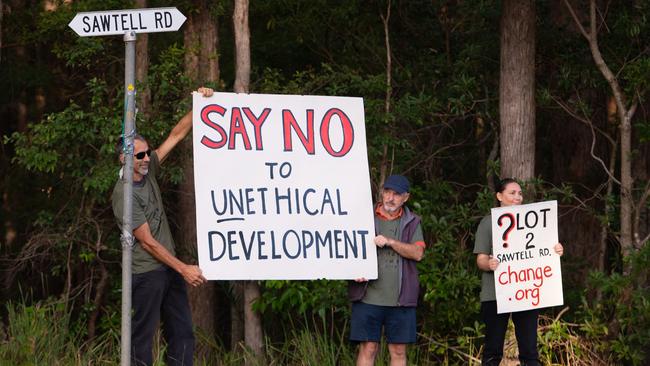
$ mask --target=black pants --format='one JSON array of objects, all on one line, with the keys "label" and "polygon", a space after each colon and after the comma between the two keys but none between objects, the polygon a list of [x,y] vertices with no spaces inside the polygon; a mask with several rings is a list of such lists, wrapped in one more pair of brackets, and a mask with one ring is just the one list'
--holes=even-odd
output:
[{"label": "black pants", "polygon": [[159,269],[144,273],[133,275],[132,294],[133,317],[132,322],[132,339],[131,362],[133,366],[152,365],[152,342],[159,322],[161,322],[163,337],[167,344],[166,361],[167,365],[182,366],[191,366],[193,362],[194,339],[191,316],[185,282],[180,274],[168,267],[164,266]]},{"label": "black pants", "polygon": [[522,366],[536,366],[540,365],[538,357],[537,342],[537,322],[539,310],[531,310],[511,313],[497,314],[497,306],[496,301],[481,302],[481,316],[486,326],[485,343],[482,359],[482,365],[498,366],[502,358],[505,337],[510,316],[514,324],[519,353],[519,359]]}]

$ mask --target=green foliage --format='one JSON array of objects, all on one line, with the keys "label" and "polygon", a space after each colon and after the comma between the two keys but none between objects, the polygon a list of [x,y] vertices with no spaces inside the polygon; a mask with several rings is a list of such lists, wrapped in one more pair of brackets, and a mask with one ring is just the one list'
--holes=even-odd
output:
[{"label": "green foliage", "polygon": [[118,135],[113,134],[113,138],[107,138],[114,131],[119,130],[119,115],[114,108],[106,104],[106,85],[95,78],[86,84],[91,98],[88,110],[84,110],[73,102],[63,111],[50,114],[42,123],[32,124],[29,134],[16,132],[4,142],[15,144],[16,154],[13,161],[33,172],[52,173],[58,176],[60,180],[67,181],[70,187],[80,187],[99,201],[104,201],[108,190],[115,181],[116,171],[107,163],[115,158],[114,145]]},{"label": "green foliage", "polygon": [[9,360],[17,365],[26,364],[55,364],[59,357],[69,353],[71,345],[69,341],[67,332],[69,317],[64,311],[63,304],[46,307],[40,305],[28,306],[21,304],[16,305],[9,303],[7,307],[9,321],[7,331],[7,341],[2,343],[0,350],[0,359]]},{"label": "green foliage", "polygon": [[264,289],[260,298],[253,307],[262,313],[276,314],[284,322],[291,320],[296,320],[295,315],[299,314],[304,316],[308,314],[318,315],[323,320],[329,317],[330,319],[344,318],[349,315],[346,287],[346,282],[330,280],[298,281],[266,281],[262,284]]},{"label": "green foliage", "polygon": [[650,142],[650,121],[645,120],[637,123],[634,126],[636,131],[639,135],[639,139],[640,141],[645,143]]},{"label": "green foliage", "polygon": [[[591,338],[599,340],[599,348],[611,352],[613,359],[632,365],[642,365],[648,356],[647,351],[650,345],[650,291],[644,283],[647,279],[647,269],[650,265],[650,246],[646,245],[626,259],[630,261],[630,273],[626,275],[615,273],[607,275],[600,272],[592,272],[589,279],[589,286],[586,290],[583,308],[585,322],[583,328],[584,332]],[[588,294],[600,293],[598,301]]]},{"label": "green foliage", "polygon": [[[422,336],[424,339],[424,344],[420,353],[426,355],[421,359],[428,361],[426,364],[439,365],[439,364],[448,365],[480,365],[480,360],[479,353],[481,342],[483,327],[479,322],[474,322],[473,327],[468,326],[458,331],[458,336],[454,337],[449,337],[445,335]],[[426,346],[426,354],[424,350]]]},{"label": "green foliage", "polygon": [[559,319],[552,319],[542,316],[540,320],[540,330],[538,338],[540,360],[546,365],[583,365],[604,364],[605,362],[594,354],[593,350],[594,346],[590,343],[590,338],[581,336],[575,324],[568,323]]},{"label": "green foliage", "polygon": [[90,352],[84,352],[82,346],[82,340],[77,333],[70,330],[74,328],[69,312],[65,311],[65,303],[45,301],[30,305],[23,303],[7,303],[7,316],[6,339],[0,342],[0,364],[21,366],[34,365],[78,365],[99,364],[110,360],[115,361],[110,352],[115,352],[120,341],[104,337],[98,340]]},{"label": "green foliage", "polygon": [[[189,78],[183,73],[183,61],[185,49],[175,44],[172,44],[161,52],[158,62],[150,66],[149,85],[152,91],[154,110],[165,110],[172,106],[176,106],[175,111],[181,110],[186,111],[190,109],[190,104],[185,101],[181,96],[189,91],[191,87]],[[179,101],[186,102],[179,106]]]},{"label": "green foliage", "polygon": [[[431,234],[426,238],[427,246],[424,259],[418,264],[421,285],[424,289],[422,316],[425,329],[452,337],[458,334],[465,324],[471,324],[478,313],[479,303],[478,291],[480,287],[480,277],[475,265],[475,259],[472,253],[473,243],[470,238],[481,215],[472,209],[472,205],[459,203],[463,196],[450,183],[438,181],[414,188],[410,202],[414,211],[421,215],[424,232]],[[436,315],[445,314],[444,318]]]}]

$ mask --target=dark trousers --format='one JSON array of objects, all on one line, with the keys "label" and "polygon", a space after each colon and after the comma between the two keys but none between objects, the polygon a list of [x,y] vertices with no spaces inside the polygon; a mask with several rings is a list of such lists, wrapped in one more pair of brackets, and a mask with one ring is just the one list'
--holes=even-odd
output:
[{"label": "dark trousers", "polygon": [[540,365],[538,357],[537,342],[537,322],[539,310],[531,310],[511,313],[497,314],[497,306],[496,301],[481,302],[481,316],[486,326],[485,337],[485,342],[482,359],[482,365],[498,366],[502,358],[505,337],[510,316],[514,324],[519,353],[519,359],[522,366],[536,366]]},{"label": "dark trousers", "polygon": [[193,362],[194,339],[191,316],[185,282],[180,274],[168,267],[164,266],[159,269],[139,274],[133,274],[132,293],[132,305],[133,309],[132,328],[132,341],[131,362],[133,366],[152,365],[152,342],[159,322],[162,322],[162,334],[167,344],[166,361],[167,365],[182,366],[191,366]]}]

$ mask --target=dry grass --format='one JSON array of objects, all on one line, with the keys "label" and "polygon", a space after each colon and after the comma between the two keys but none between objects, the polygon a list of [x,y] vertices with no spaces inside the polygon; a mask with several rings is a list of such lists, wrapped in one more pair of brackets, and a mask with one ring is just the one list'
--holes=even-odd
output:
[{"label": "dry grass", "polygon": [[[553,366],[606,366],[615,365],[608,356],[599,351],[596,343],[577,333],[581,325],[565,322],[560,317],[568,310],[568,306],[554,318],[542,315],[539,319],[538,334],[538,347],[540,351],[540,360],[542,365]],[[509,322],[504,348],[504,358],[499,366],[512,366],[519,365],[517,343],[513,323]]]}]

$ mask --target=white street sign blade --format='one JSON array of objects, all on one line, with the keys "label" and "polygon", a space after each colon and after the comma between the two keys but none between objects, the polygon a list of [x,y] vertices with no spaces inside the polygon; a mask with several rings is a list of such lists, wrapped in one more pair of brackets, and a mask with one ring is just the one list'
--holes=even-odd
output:
[{"label": "white street sign blade", "polygon": [[68,25],[81,37],[90,36],[122,35],[128,32],[143,33],[164,32],[177,31],[187,18],[174,7],[167,7],[165,8],[148,8],[121,10],[93,12],[82,12],[77,14]]}]

